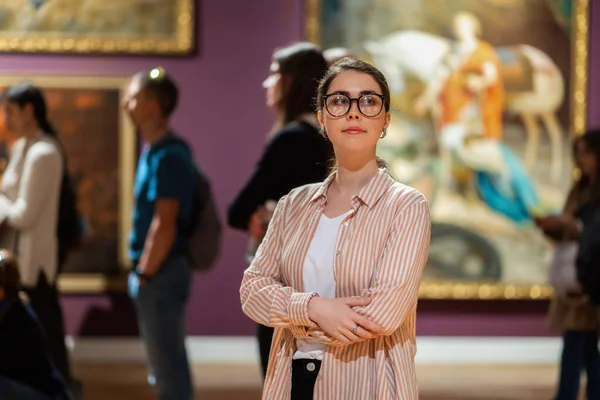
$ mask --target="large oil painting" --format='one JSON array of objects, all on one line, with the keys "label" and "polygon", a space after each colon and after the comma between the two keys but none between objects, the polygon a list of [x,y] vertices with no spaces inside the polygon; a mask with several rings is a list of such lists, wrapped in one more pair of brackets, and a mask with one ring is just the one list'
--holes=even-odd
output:
[{"label": "large oil painting", "polygon": [[[128,80],[119,78],[77,77],[56,77],[16,76],[8,74],[0,78],[0,91],[11,85],[22,82],[30,82],[42,88],[48,104],[49,119],[56,129],[67,161],[68,171],[77,195],[77,207],[84,223],[85,233],[83,245],[70,255],[60,274],[59,285],[63,291],[76,292],[99,291],[107,288],[112,278],[120,278],[127,263],[126,240],[131,217],[132,192],[136,139],[134,130],[123,114],[119,101]],[[16,138],[6,129],[0,112],[0,174],[6,169],[10,147]]]},{"label": "large oil painting", "polygon": [[0,51],[7,52],[98,53],[156,54],[187,55],[195,48],[195,0],[0,0]]},{"label": "large oil painting", "polygon": [[585,80],[587,37],[587,0],[308,0],[306,34],[324,48],[343,47],[358,57],[373,63],[385,74],[392,91],[392,123],[387,137],[380,142],[378,151],[398,180],[422,191],[430,202],[433,222],[430,254],[420,295],[429,298],[545,298],[552,292],[546,283],[553,246],[535,226],[534,217],[560,212],[572,181],[571,138],[582,131],[585,115]]}]

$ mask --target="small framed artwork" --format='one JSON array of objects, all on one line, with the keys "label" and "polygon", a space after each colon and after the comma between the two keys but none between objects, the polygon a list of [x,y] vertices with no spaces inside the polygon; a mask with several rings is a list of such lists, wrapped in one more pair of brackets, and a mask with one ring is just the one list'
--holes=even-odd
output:
[{"label": "small framed artwork", "polygon": [[[16,74],[4,74],[0,79],[0,92],[12,85],[24,82],[32,83],[43,90],[47,102],[49,119],[55,128],[64,151],[69,174],[77,195],[77,208],[85,223],[85,236],[83,246],[70,254],[59,276],[59,287],[62,292],[78,293],[87,292],[100,292],[124,287],[124,272],[127,265],[127,237],[131,222],[134,172],[136,157],[136,133],[120,106],[121,99],[129,81],[125,78],[20,75]],[[5,169],[8,161],[10,145],[17,139],[6,130],[0,112],[0,175]]]},{"label": "small framed artwork", "polygon": [[196,15],[196,0],[85,0],[5,0],[0,3],[0,52],[23,53],[127,54],[178,55],[190,54],[195,49]]}]

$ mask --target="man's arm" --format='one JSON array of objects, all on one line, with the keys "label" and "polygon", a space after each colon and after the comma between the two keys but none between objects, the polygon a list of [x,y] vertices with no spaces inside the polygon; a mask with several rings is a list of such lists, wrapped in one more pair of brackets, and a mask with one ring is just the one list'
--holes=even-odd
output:
[{"label": "man's arm", "polygon": [[180,207],[179,200],[170,198],[158,198],[155,203],[155,210],[153,219],[147,235],[142,255],[140,259],[139,267],[144,274],[148,276],[154,276],[162,264],[166,259],[170,252],[177,234],[177,221]]},{"label": "man's arm", "polygon": [[154,215],[145,240],[144,249],[139,262],[139,268],[144,275],[151,276],[155,275],[170,253],[177,236],[179,218],[180,200],[189,194],[189,188],[194,178],[193,171],[183,157],[174,153],[166,152],[158,156],[152,166],[152,177],[150,181],[147,197],[149,201],[154,203]]}]

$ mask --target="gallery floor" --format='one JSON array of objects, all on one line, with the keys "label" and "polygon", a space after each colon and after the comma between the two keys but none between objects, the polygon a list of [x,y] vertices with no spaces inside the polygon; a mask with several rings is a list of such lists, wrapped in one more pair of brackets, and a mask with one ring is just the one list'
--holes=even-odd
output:
[{"label": "gallery floor", "polygon": [[[417,369],[420,388],[420,400],[551,400],[553,393],[557,371],[556,367],[544,365],[525,365],[487,366],[483,365],[471,366],[435,366],[419,365]],[[155,399],[151,390],[146,384],[146,374],[144,366],[140,364],[79,364],[75,366],[75,375],[84,382],[85,400],[120,400]],[[210,400],[259,400],[261,382],[258,367],[247,365],[234,366],[204,365],[196,365],[194,369],[196,392],[195,399]]]}]

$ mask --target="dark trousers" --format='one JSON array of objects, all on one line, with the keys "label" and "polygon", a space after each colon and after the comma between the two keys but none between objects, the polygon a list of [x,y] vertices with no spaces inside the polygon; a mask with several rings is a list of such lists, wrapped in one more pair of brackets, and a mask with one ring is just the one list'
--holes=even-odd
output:
[{"label": "dark trousers", "polygon": [[598,350],[598,333],[595,331],[566,331],[563,337],[563,348],[561,362],[560,378],[558,392],[555,400],[577,400],[580,386],[581,372],[585,369],[587,376],[587,399],[592,400],[600,399],[600,354]]},{"label": "dark trousers", "polygon": [[50,353],[56,366],[60,372],[68,386],[71,381],[71,376],[67,350],[65,343],[65,335],[62,308],[59,303],[59,296],[55,284],[50,284],[42,271],[38,280],[38,284],[34,287],[24,288],[29,298],[31,306],[35,312],[46,335]]},{"label": "dark trousers", "polygon": [[313,400],[314,390],[315,383],[319,373],[321,365],[321,361],[306,359],[292,360],[292,375],[291,396],[291,400]]},{"label": "dark trousers", "polygon": [[257,335],[258,339],[260,356],[263,375],[263,380],[266,375],[267,368],[270,351],[274,330],[273,328],[258,324],[257,329]]}]

